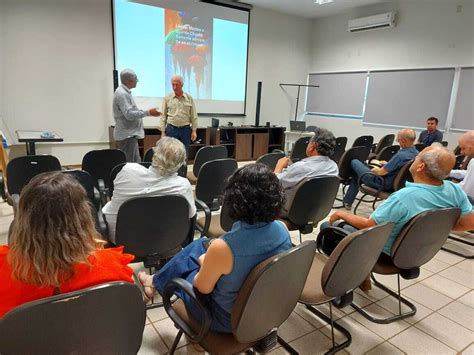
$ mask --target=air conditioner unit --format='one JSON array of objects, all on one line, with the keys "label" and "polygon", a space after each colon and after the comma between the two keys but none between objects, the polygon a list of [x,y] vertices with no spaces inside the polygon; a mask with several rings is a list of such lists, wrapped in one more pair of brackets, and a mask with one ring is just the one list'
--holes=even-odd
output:
[{"label": "air conditioner unit", "polygon": [[352,33],[353,32],[357,32],[369,30],[374,29],[384,28],[395,27],[395,12],[390,12],[386,13],[372,16],[354,19],[348,21],[348,31]]}]

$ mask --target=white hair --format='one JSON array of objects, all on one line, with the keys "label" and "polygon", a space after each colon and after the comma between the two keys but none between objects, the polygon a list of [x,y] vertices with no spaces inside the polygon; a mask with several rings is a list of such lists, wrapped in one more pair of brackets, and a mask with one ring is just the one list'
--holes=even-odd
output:
[{"label": "white hair", "polygon": [[158,169],[161,175],[165,176],[169,176],[177,172],[180,168],[185,163],[186,159],[186,152],[183,143],[176,139],[171,137],[164,137],[159,140],[154,148],[154,154],[152,160],[152,166]]},{"label": "white hair", "polygon": [[175,80],[179,80],[181,84],[184,84],[183,77],[180,75],[174,75],[171,77],[171,81]]},{"label": "white hair", "polygon": [[120,80],[122,84],[128,82],[137,80],[137,76],[135,72],[131,69],[125,69],[121,71],[120,76]]},{"label": "white hair", "polygon": [[441,181],[448,177],[451,170],[450,168],[447,169],[442,167],[441,161],[446,154],[454,154],[439,143],[434,143],[430,146],[437,149],[430,149],[425,151],[420,154],[420,159],[425,163],[426,169],[426,173],[430,178],[435,179]]}]

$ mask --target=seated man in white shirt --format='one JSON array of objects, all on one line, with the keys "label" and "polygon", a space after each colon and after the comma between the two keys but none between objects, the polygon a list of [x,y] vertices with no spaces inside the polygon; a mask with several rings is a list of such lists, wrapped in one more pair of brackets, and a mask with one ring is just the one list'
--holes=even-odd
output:
[{"label": "seated man in white shirt", "polygon": [[126,201],[135,197],[173,195],[181,195],[186,198],[190,206],[189,213],[190,218],[196,214],[196,209],[191,185],[187,179],[179,176],[177,172],[184,163],[186,158],[186,153],[184,145],[175,138],[167,137],[163,137],[157,143],[155,148],[151,166],[148,168],[136,163],[127,163],[118,174],[114,181],[114,190],[112,198],[103,208],[102,211],[108,224],[109,241],[115,244],[115,231],[118,211],[121,205]]},{"label": "seated man in white shirt", "polygon": [[471,158],[466,170],[452,170],[449,176],[458,180],[460,180],[460,186],[464,191],[466,193],[471,204],[474,204],[474,159],[472,159],[474,156],[474,131],[472,130],[465,133],[460,137],[459,141],[459,145],[461,152],[467,159]]},{"label": "seated man in white shirt", "polygon": [[281,211],[280,216],[287,217],[299,183],[305,178],[335,176],[338,176],[338,166],[333,160],[329,158],[334,152],[336,144],[336,139],[332,132],[323,128],[316,128],[307,146],[306,151],[307,158],[301,160],[295,163],[291,164],[289,157],[280,158],[276,166],[274,172],[278,177],[285,191],[286,202]]}]

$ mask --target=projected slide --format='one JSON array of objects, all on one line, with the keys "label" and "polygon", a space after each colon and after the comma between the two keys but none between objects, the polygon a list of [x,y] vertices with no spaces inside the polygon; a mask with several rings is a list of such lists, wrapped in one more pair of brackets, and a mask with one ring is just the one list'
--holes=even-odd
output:
[{"label": "projected slide", "polygon": [[194,97],[199,113],[243,114],[245,109],[245,99],[247,64],[248,32],[248,12],[220,6],[190,1],[138,0],[134,1],[114,0],[114,17],[116,68],[119,72],[126,68],[132,68],[137,72],[139,83],[133,92],[138,106],[146,108],[151,105],[160,106],[162,98],[172,91],[170,80],[173,75],[178,74],[184,78],[184,90]]}]

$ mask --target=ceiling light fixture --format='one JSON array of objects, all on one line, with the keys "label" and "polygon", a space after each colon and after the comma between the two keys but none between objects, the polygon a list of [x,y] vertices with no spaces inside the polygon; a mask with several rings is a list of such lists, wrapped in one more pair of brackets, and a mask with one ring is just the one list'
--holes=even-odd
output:
[{"label": "ceiling light fixture", "polygon": [[322,5],[334,2],[334,0],[315,0],[315,4]]}]

